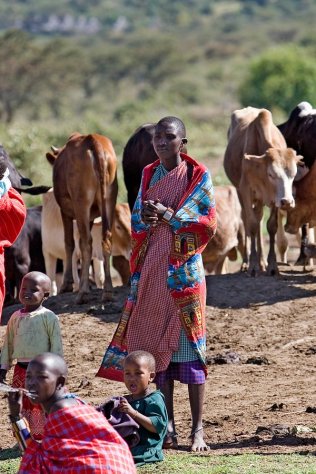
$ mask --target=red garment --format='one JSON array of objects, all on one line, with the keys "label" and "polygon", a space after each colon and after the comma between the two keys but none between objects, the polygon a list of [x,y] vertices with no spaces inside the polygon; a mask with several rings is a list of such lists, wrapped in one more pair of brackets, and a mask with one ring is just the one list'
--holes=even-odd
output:
[{"label": "red garment", "polygon": [[[167,278],[170,254],[172,250],[173,240],[173,233],[170,225],[163,223],[152,229],[143,266],[141,270],[141,278],[138,285],[137,300],[130,317],[126,336],[128,351],[143,350],[150,352],[155,358],[157,373],[166,370],[170,362],[173,352],[178,350],[181,322],[179,311],[167,285]],[[185,193],[188,185],[187,170],[187,163],[183,160],[180,165],[173,169],[146,192],[145,199],[154,200],[159,199],[162,204],[173,209],[177,209],[180,201]],[[147,322],[144,327],[144,318]]]},{"label": "red garment", "polygon": [[23,226],[26,215],[26,209],[23,200],[19,193],[12,188],[10,188],[8,192],[0,200],[0,321],[1,319],[2,308],[5,295],[4,252],[4,247],[8,247],[12,245],[17,238]]},{"label": "red garment", "polygon": [[78,474],[137,474],[133,459],[127,444],[107,421],[103,414],[97,411],[93,406],[81,405],[66,407],[48,415],[42,444],[32,440],[27,447],[22,459],[18,474]]},{"label": "red garment", "polygon": [[[44,427],[46,422],[46,417],[45,413],[42,408],[40,404],[33,404],[27,396],[23,395],[22,404],[22,416],[25,417],[28,422],[30,429],[31,434],[34,439],[38,440],[42,440]],[[18,365],[15,365],[12,383],[12,387],[17,388],[25,388],[26,368],[23,368]]]}]

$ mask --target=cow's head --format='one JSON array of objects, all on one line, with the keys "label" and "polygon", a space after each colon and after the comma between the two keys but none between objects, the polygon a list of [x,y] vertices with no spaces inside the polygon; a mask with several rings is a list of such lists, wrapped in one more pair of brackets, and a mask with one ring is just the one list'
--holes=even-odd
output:
[{"label": "cow's head", "polygon": [[288,148],[269,148],[262,156],[244,154],[243,168],[251,167],[254,175],[256,176],[256,185],[252,187],[260,194],[260,199],[267,205],[273,205],[285,210],[294,207],[295,203],[292,190],[293,181],[297,171],[297,166],[302,157],[296,154],[295,150]]}]

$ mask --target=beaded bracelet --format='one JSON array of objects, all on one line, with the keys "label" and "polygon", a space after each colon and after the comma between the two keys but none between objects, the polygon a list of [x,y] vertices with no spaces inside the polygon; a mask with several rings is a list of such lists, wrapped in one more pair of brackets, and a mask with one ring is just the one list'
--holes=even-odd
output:
[{"label": "beaded bracelet", "polygon": [[11,415],[9,415],[9,418],[11,422],[14,434],[16,438],[22,452],[22,454],[25,450],[29,442],[32,438],[31,437],[29,426],[26,419]]}]

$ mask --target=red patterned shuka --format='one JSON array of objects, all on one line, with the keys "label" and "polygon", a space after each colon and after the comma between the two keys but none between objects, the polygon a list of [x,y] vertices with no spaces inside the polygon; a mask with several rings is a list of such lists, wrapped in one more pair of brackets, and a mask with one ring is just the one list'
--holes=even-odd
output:
[{"label": "red patterned shuka", "polygon": [[0,199],[0,321],[3,303],[5,295],[5,280],[4,257],[4,247],[9,247],[15,242],[24,224],[26,215],[26,209],[23,200],[19,193],[12,188],[10,188],[8,192]]},{"label": "red patterned shuka", "polygon": [[[146,350],[154,355],[158,372],[166,369],[177,347],[181,326],[206,373],[205,353],[206,349],[205,314],[205,279],[201,253],[216,231],[216,218],[214,192],[210,175],[206,167],[182,153],[182,163],[172,170],[156,184],[150,187],[151,178],[159,164],[159,160],[146,167],[143,172],[141,187],[132,213],[132,235],[133,249],[131,259],[131,289],[120,321],[111,343],[107,350],[97,375],[106,378],[122,381],[122,363],[127,353],[137,349]],[[161,222],[155,229],[141,221],[142,200],[158,198],[166,206],[174,209],[174,214],[168,223]],[[163,255],[163,249],[167,249],[166,260],[159,263],[159,252]],[[155,268],[150,267],[153,260],[158,264]],[[162,267],[166,269],[161,272]]]},{"label": "red patterned shuka", "polygon": [[95,408],[79,402],[78,406],[71,406],[62,408],[48,415],[42,442],[38,443],[28,437],[26,441],[26,447],[18,474],[89,474],[137,474],[133,459],[127,444],[107,421],[103,414],[98,412]]}]

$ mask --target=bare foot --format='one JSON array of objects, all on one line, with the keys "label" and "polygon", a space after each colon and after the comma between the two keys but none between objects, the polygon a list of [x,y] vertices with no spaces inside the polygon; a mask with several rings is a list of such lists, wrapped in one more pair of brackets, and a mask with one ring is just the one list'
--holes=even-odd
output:
[{"label": "bare foot", "polygon": [[178,449],[177,435],[173,432],[167,432],[167,433],[164,439],[163,445],[163,449]]},{"label": "bare foot", "polygon": [[205,451],[209,451],[210,447],[205,443],[203,429],[201,428],[192,433],[190,436],[192,440],[191,451],[198,452]]}]

